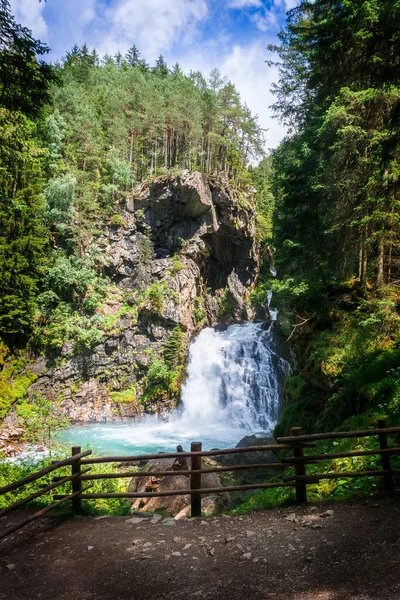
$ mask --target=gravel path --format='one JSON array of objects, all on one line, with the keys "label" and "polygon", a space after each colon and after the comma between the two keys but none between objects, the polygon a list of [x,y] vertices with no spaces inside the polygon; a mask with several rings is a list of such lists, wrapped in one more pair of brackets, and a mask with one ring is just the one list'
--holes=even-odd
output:
[{"label": "gravel path", "polygon": [[[359,503],[336,503],[257,512],[247,516],[173,521],[135,515],[128,517],[82,517],[65,519],[56,516],[34,523],[0,543],[0,600],[157,600],[166,599],[177,600],[202,598],[220,600],[252,599],[294,600],[400,600],[400,502],[383,499]],[[1,526],[25,516],[18,514],[0,520]]]}]

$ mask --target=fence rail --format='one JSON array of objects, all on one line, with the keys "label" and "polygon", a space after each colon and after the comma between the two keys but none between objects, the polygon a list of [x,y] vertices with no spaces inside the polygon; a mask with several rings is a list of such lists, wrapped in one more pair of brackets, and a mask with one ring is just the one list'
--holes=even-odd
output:
[{"label": "fence rail", "polygon": [[[82,500],[118,498],[133,499],[185,495],[191,495],[191,517],[201,516],[201,495],[206,494],[216,494],[234,491],[261,490],[282,487],[294,487],[296,491],[296,500],[300,503],[307,501],[307,485],[312,485],[323,479],[366,477],[383,477],[385,490],[388,494],[393,488],[393,477],[400,473],[391,468],[390,456],[400,454],[400,447],[389,447],[387,437],[400,433],[400,427],[387,428],[384,420],[380,419],[376,429],[344,432],[331,432],[303,435],[300,427],[292,428],[291,436],[277,438],[277,444],[217,450],[203,451],[201,442],[191,442],[191,452],[164,453],[130,456],[116,456],[93,458],[86,458],[92,451],[81,452],[81,447],[73,447],[71,457],[57,462],[29,476],[0,488],[0,495],[17,489],[65,466],[71,466],[71,475],[54,477],[53,482],[34,493],[0,511],[0,516],[20,507],[66,483],[71,483],[72,489],[70,494],[54,496],[55,503],[30,516],[22,522],[5,528],[0,534],[0,540],[67,501],[71,500],[73,510],[80,513]],[[137,477],[161,477],[187,474],[191,486],[183,490],[110,493],[88,493],[90,486],[83,487],[81,483],[107,479]],[[270,483],[259,483],[211,488],[202,488],[202,474],[272,468],[281,469],[293,467],[296,474],[281,476],[281,481]],[[90,468],[82,469],[83,466],[108,463],[119,463],[166,459],[190,458],[190,468],[186,467],[178,470],[169,470],[90,474]],[[380,455],[383,468],[363,471],[307,474],[306,467],[310,464],[317,464],[321,461],[340,458],[365,456]],[[219,467],[203,468],[201,458],[245,453],[289,450],[293,454],[289,457],[281,457],[278,462],[247,465],[232,465]],[[316,442],[323,440],[372,437],[377,436],[380,448],[342,452],[305,455],[304,450],[316,447]]]}]

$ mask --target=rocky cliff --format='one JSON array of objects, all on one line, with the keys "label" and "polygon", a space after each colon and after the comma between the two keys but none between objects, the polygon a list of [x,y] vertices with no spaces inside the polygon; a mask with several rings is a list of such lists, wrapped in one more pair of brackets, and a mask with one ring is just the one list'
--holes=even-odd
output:
[{"label": "rocky cliff", "polygon": [[88,251],[104,255],[105,269],[111,283],[98,312],[102,331],[100,340],[89,349],[77,351],[72,340],[64,343],[61,349],[35,361],[28,367],[36,379],[29,389],[30,394],[40,394],[55,401],[61,414],[68,415],[74,423],[137,417],[144,411],[165,414],[178,401],[189,340],[196,332],[205,326],[230,323],[251,317],[246,299],[258,272],[258,256],[255,241],[255,214],[252,200],[253,188],[240,198],[233,194],[223,177],[213,179],[200,173],[183,172],[178,175],[161,177],[142,184],[129,196],[125,198],[118,211],[87,245]]}]

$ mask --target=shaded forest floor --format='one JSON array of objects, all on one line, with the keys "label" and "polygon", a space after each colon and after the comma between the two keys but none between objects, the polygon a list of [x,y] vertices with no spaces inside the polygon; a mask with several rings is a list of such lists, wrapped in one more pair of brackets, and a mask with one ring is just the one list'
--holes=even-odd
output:
[{"label": "shaded forest floor", "polygon": [[[82,517],[68,518],[57,515],[32,524],[21,531],[0,542],[0,600],[116,600],[178,599],[253,600],[265,599],[284,600],[400,600],[400,502],[394,499],[371,499],[364,503],[335,503],[278,509],[238,516],[176,521],[172,519],[158,521],[133,515],[128,517]],[[1,526],[23,517],[21,513],[0,520]]]}]

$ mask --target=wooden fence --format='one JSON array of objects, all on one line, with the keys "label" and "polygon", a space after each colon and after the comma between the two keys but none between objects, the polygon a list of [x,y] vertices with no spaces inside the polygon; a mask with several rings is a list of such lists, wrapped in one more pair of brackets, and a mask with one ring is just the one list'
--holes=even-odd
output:
[{"label": "wooden fence", "polygon": [[[72,485],[71,494],[53,497],[57,501],[19,523],[7,527],[0,534],[1,539],[67,501],[72,500],[72,510],[80,513],[82,500],[88,500],[102,498],[121,498],[128,499],[183,495],[191,495],[191,517],[201,516],[201,495],[205,494],[249,490],[257,490],[284,487],[295,487],[297,503],[307,502],[307,485],[314,484],[323,479],[363,477],[370,476],[383,477],[385,493],[393,492],[393,477],[398,476],[400,472],[391,468],[390,456],[400,454],[400,447],[389,447],[387,436],[400,433],[400,427],[387,428],[384,420],[378,420],[377,429],[345,432],[332,432],[303,435],[300,427],[291,429],[292,436],[277,438],[278,444],[207,451],[202,451],[202,442],[192,442],[190,452],[148,454],[146,455],[87,458],[93,451],[81,452],[80,447],[73,447],[71,457],[54,463],[48,467],[0,489],[0,495],[17,489],[67,465],[71,467],[71,475],[54,477],[51,484],[0,511],[0,517],[18,508],[68,482]],[[177,474],[190,476],[190,488],[182,490],[111,493],[89,493],[90,486],[83,487],[82,482],[106,479],[158,476],[176,476]],[[282,476],[280,482],[229,486],[213,488],[202,488],[202,475],[206,473],[217,473],[271,468],[282,469],[293,466],[296,475]],[[190,469],[182,470],[146,471],[137,471],[91,474],[89,465],[108,463],[119,463],[171,458],[190,458]],[[382,468],[364,471],[307,474],[306,469],[307,464],[316,464],[320,461],[346,457],[356,457],[380,454]],[[202,457],[220,456],[243,453],[290,450],[291,456],[281,458],[279,462],[258,464],[203,468]],[[375,435],[379,441],[379,448],[345,452],[304,455],[304,449],[316,447],[316,441],[349,438],[363,438]]]}]

